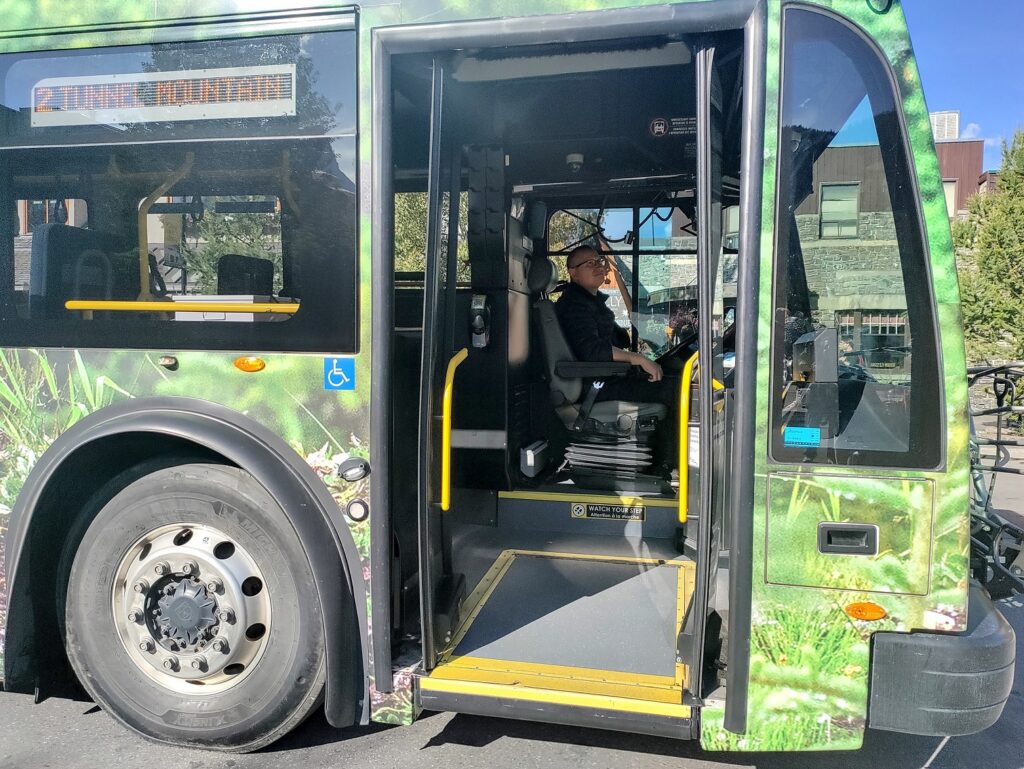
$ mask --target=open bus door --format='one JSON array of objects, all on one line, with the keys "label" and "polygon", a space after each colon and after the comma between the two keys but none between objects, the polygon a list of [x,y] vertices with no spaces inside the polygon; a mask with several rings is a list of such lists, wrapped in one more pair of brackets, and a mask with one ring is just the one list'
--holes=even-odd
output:
[{"label": "open bus door", "polygon": [[[723,102],[727,96],[715,61],[716,50],[711,38],[706,38],[696,52],[697,112],[697,220],[698,330],[697,445],[693,446],[691,426],[680,424],[681,438],[689,443],[688,464],[696,466],[698,514],[695,556],[697,567],[694,593],[679,641],[680,656],[689,669],[688,701],[699,704],[718,687],[722,626],[717,587],[719,562],[727,498],[725,493],[730,425],[731,371],[726,371],[726,329],[724,279],[722,182]],[[691,474],[690,467],[679,467],[680,473]]]},{"label": "open bus door", "polygon": [[442,514],[450,508],[451,478],[450,455],[452,391],[456,369],[468,354],[468,350],[454,351],[456,286],[461,180],[461,147],[455,141],[446,114],[450,76],[446,58],[440,55],[432,60],[427,195],[427,225],[419,420],[418,500],[421,622],[424,670],[432,669],[446,641],[450,639],[465,586],[461,575],[452,574],[450,553],[451,541],[445,534]]},{"label": "open bus door", "polygon": [[[722,112],[724,100],[739,100],[737,78],[724,86],[715,70],[714,38],[692,40],[675,89],[698,87],[689,99],[697,127],[689,160],[697,200],[700,354],[688,371],[701,374],[679,386],[701,438],[691,442],[690,424],[680,424],[680,477],[687,475],[692,493],[658,492],[647,503],[648,521],[612,494],[610,508],[639,518],[618,520],[587,515],[596,495],[564,485],[553,494],[526,495],[503,505],[499,498],[513,474],[501,471],[469,485],[491,483],[491,495],[466,496],[466,477],[452,465],[478,461],[461,447],[502,452],[505,458],[518,455],[510,401],[527,352],[521,347],[536,300],[527,290],[525,272],[543,257],[533,254],[510,176],[522,161],[523,145],[501,146],[495,136],[481,155],[479,133],[468,135],[463,113],[471,86],[453,76],[444,52],[431,62],[426,244],[419,436],[419,547],[423,664],[419,698],[424,707],[498,714],[493,703],[508,697],[544,706],[548,718],[581,724],[598,712],[614,728],[684,737],[696,736],[694,712],[718,686],[722,592],[716,589],[724,512],[728,406],[722,248]],[[464,177],[469,183],[471,294],[488,297],[493,329],[487,348],[474,348],[468,330],[474,318],[487,318],[457,290],[459,197]],[[479,370],[498,359],[504,368],[488,385],[498,394],[499,429],[479,429],[465,413],[481,418],[484,393],[476,390],[467,409],[466,392]],[[474,245],[474,228],[483,221],[488,242]],[[494,232],[501,248],[496,263],[490,251]],[[461,445],[471,431],[483,445]],[[614,41],[609,49],[629,48],[629,41]],[[648,536],[655,523],[667,533]],[[489,568],[475,570],[486,557]]]}]

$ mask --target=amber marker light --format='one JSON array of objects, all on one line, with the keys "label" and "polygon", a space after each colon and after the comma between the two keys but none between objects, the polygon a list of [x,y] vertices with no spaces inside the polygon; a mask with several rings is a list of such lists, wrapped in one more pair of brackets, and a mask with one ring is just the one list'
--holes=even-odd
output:
[{"label": "amber marker light", "polygon": [[244,372],[251,373],[262,371],[267,366],[263,358],[248,356],[237,358],[234,362],[235,367]]},{"label": "amber marker light", "polygon": [[844,609],[845,613],[853,619],[865,621],[875,621],[883,619],[887,616],[886,610],[881,606],[872,602],[857,602],[847,605]]}]

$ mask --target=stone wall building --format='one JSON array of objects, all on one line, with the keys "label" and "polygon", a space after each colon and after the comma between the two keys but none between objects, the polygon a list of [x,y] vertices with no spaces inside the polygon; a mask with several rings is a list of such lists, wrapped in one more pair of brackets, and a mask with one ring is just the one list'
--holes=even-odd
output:
[{"label": "stone wall building", "polygon": [[795,211],[803,268],[811,299],[812,319],[815,325],[838,329],[844,362],[865,368],[877,379],[897,379],[910,373],[910,355],[904,348],[910,347],[906,294],[894,217],[887,186],[881,151],[877,144],[828,147],[813,165],[812,191]]}]

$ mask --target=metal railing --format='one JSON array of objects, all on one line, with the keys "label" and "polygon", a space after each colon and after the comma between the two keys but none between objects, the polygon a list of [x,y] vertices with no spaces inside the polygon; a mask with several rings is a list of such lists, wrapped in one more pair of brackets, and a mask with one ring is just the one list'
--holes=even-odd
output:
[{"label": "metal railing", "polygon": [[[972,366],[968,370],[968,384],[972,394],[978,394],[979,388],[994,401],[994,405],[971,410],[971,430],[970,443],[972,488],[971,501],[971,574],[988,589],[993,598],[1002,598],[1017,592],[1024,592],[1024,530],[1010,522],[992,506],[997,478],[1002,474],[1024,475],[1024,469],[1011,466],[1010,447],[1024,447],[1024,417],[1024,405],[1024,360],[997,365]],[[995,438],[980,437],[976,431],[976,419],[994,416]],[[985,447],[994,449],[993,456],[982,456]],[[1023,437],[1003,437],[1007,434],[1018,435]],[[1008,424],[1009,419],[1017,425]]]}]

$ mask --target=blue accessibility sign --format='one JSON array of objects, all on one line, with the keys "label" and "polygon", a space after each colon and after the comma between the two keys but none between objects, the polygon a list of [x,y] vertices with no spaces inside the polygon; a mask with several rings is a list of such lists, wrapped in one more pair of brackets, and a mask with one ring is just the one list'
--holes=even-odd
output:
[{"label": "blue accessibility sign", "polygon": [[324,358],[324,390],[354,390],[356,386],[355,358]]}]

